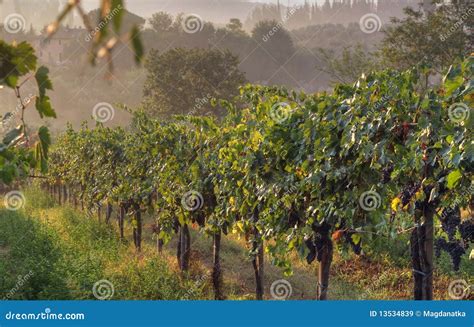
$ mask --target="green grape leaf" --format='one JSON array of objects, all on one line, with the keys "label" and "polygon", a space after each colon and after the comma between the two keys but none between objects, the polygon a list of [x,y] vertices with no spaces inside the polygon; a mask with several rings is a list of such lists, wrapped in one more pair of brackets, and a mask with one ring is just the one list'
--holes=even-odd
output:
[{"label": "green grape leaf", "polygon": [[448,189],[453,189],[456,185],[458,181],[462,178],[462,174],[460,170],[459,169],[451,172],[447,177],[447,185]]},{"label": "green grape leaf", "polygon": [[18,175],[17,170],[15,166],[10,164],[6,164],[8,165],[4,165],[0,166],[0,180],[7,184],[9,184],[13,182],[14,178]]},{"label": "green grape leaf", "polygon": [[123,1],[124,0],[112,0],[112,7],[111,12],[113,16],[113,22],[114,30],[118,33],[119,33],[121,25],[124,12]]},{"label": "green grape leaf", "polygon": [[52,90],[53,88],[51,80],[50,80],[48,75],[49,71],[49,69],[43,66],[41,66],[37,71],[35,75],[35,78],[37,82],[39,91],[39,97],[42,98],[46,95],[46,90]]},{"label": "green grape leaf", "polygon": [[34,154],[36,163],[36,167],[39,168],[42,173],[46,173],[47,171],[47,161],[44,154],[43,149],[41,145],[41,142],[37,142],[36,141]]},{"label": "green grape leaf", "polygon": [[19,78],[36,69],[37,59],[34,53],[34,50],[31,45],[26,42],[22,42],[17,45],[10,45],[0,39],[0,85],[6,85],[12,88],[16,87],[18,82]]},{"label": "green grape leaf", "polygon": [[39,141],[43,150],[46,155],[45,157],[47,158],[47,154],[49,147],[51,144],[51,138],[48,127],[42,126],[41,126],[38,131]]},{"label": "green grape leaf", "polygon": [[33,48],[28,42],[22,42],[15,47],[14,48],[14,56],[12,60],[19,75],[22,76],[36,69],[37,61],[37,57],[35,56],[35,52]]},{"label": "green grape leaf", "polygon": [[41,118],[48,117],[56,118],[56,114],[50,103],[50,99],[47,95],[42,97],[37,97],[36,100],[36,108]]},{"label": "green grape leaf", "polygon": [[143,58],[144,54],[144,48],[141,40],[140,33],[138,26],[134,26],[132,29],[130,37],[135,56],[135,60],[136,64],[140,64]]},{"label": "green grape leaf", "polygon": [[354,234],[350,236],[352,237],[351,238],[355,245],[357,245],[361,242],[361,238],[360,234]]}]

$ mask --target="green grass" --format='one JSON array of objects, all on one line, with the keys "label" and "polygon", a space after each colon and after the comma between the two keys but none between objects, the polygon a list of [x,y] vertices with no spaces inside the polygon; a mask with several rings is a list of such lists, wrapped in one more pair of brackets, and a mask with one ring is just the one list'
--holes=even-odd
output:
[{"label": "green grass", "polygon": [[0,210],[0,276],[0,290],[2,298],[6,296],[12,299],[95,299],[92,290],[95,283],[101,280],[109,280],[114,286],[114,299],[165,299],[198,298],[202,297],[200,288],[196,288],[193,281],[182,277],[177,273],[169,269],[167,260],[148,253],[146,248],[141,256],[136,255],[127,242],[122,244],[113,228],[104,225],[69,207],[54,207],[50,198],[42,193],[34,190],[28,190],[24,193],[27,200],[25,209],[14,212],[4,209]]}]

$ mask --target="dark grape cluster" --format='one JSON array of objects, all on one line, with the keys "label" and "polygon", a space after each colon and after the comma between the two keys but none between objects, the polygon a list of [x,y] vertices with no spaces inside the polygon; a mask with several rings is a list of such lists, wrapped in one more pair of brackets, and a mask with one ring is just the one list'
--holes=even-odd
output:
[{"label": "dark grape cluster", "polygon": [[315,238],[315,243],[317,254],[317,260],[320,262],[322,260],[323,248],[324,247],[326,242],[324,242],[323,238],[319,235],[318,234]]},{"label": "dark grape cluster", "polygon": [[299,226],[302,222],[300,218],[300,214],[295,210],[291,210],[287,217],[287,224],[288,228],[291,228],[297,225]]},{"label": "dark grape cluster", "polygon": [[406,206],[410,201],[419,189],[420,187],[420,183],[415,183],[406,187],[402,192],[400,196],[401,202],[402,202],[402,206]]},{"label": "dark grape cluster", "polygon": [[313,236],[305,240],[305,243],[309,250],[310,251],[307,256],[306,259],[309,264],[315,260],[321,261],[324,247],[327,246],[332,246],[331,241],[329,237],[329,233],[331,228],[331,225],[325,222],[321,224],[315,223],[312,227],[314,233]]},{"label": "dark grape cluster", "polygon": [[[361,242],[360,240],[358,244],[356,244],[353,239],[352,236],[358,233],[354,230],[349,228],[345,228],[346,226],[346,221],[342,219],[343,220],[340,220],[337,226],[338,230],[342,232],[341,234],[347,244],[349,244],[356,255],[360,255],[362,250],[362,240]],[[334,238],[334,233],[333,235],[333,240]]]},{"label": "dark grape cluster", "polygon": [[415,209],[418,210],[422,211],[424,207],[424,202],[422,201],[417,200],[419,201],[415,201]]},{"label": "dark grape cluster", "polygon": [[453,240],[456,232],[456,230],[461,221],[460,211],[459,208],[449,208],[444,210],[441,216],[441,223],[443,231],[448,235],[448,240]]},{"label": "dark grape cluster", "polygon": [[459,229],[461,237],[464,241],[465,247],[469,247],[469,243],[474,243],[474,220],[470,219],[472,220],[467,220],[463,222],[459,225]]},{"label": "dark grape cluster", "polygon": [[331,225],[325,222],[321,223],[323,224],[316,224],[318,223],[313,224],[312,228],[315,233],[322,235],[329,235],[329,233],[331,229]]},{"label": "dark grape cluster", "polygon": [[465,250],[459,242],[453,241],[448,242],[443,238],[438,238],[435,242],[435,253],[438,258],[441,254],[441,250],[445,251],[450,255],[453,266],[453,271],[458,271],[460,266],[461,258],[465,253]]},{"label": "dark grape cluster", "polygon": [[205,216],[204,212],[200,211],[197,211],[192,217],[192,221],[193,223],[197,223],[200,227],[204,227],[205,225]]},{"label": "dark grape cluster", "polygon": [[441,254],[441,250],[445,248],[446,246],[447,241],[443,238],[439,238],[435,240],[434,245],[435,255],[438,259],[439,258]]},{"label": "dark grape cluster", "polygon": [[383,167],[382,174],[382,183],[385,184],[389,183],[391,179],[391,173],[393,172],[394,168],[394,166],[393,165],[389,165],[384,168]]},{"label": "dark grape cluster", "polygon": [[360,255],[361,254],[362,246],[361,248],[362,242],[363,241],[359,241],[359,243],[357,244],[353,241],[352,236],[356,232],[348,232],[346,233],[345,234],[345,239],[347,243],[349,243],[352,249],[356,255]]},{"label": "dark grape cluster", "polygon": [[322,256],[322,250],[324,245],[324,241],[322,237],[321,236],[316,234],[312,237],[305,240],[305,243],[309,250],[309,252],[306,258],[308,264],[310,264],[316,259],[321,262]]}]

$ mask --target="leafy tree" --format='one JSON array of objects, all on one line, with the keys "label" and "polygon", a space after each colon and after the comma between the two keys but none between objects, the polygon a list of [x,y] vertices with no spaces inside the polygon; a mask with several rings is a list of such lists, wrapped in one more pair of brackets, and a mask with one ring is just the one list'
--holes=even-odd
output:
[{"label": "leafy tree", "polygon": [[173,23],[173,18],[170,14],[161,11],[152,15],[152,16],[149,20],[149,22],[153,30],[159,33],[169,31]]},{"label": "leafy tree", "polygon": [[265,51],[267,55],[263,58],[268,62],[268,59],[275,60],[279,64],[284,64],[295,52],[293,41],[289,33],[283,28],[282,24],[275,20],[269,21],[262,21],[258,23],[252,31],[252,38],[260,45],[261,49]]},{"label": "leafy tree", "polygon": [[[246,59],[251,52],[255,49],[255,44],[252,40],[250,36],[242,27],[242,23],[237,19],[231,19],[225,28],[220,28],[216,29],[215,33],[211,39],[211,46],[217,47],[220,49],[228,49],[234,54],[239,56],[239,58]],[[248,63],[245,59],[241,64],[242,68]]]},{"label": "leafy tree", "polygon": [[340,57],[337,57],[334,50],[319,49],[322,56],[322,62],[318,69],[330,75],[334,82],[345,83],[351,83],[357,80],[363,73],[367,73],[376,70],[380,67],[376,57],[363,49],[362,45],[356,45],[358,46],[344,48]]},{"label": "leafy tree", "polygon": [[190,49],[174,49],[160,55],[156,50],[151,52],[145,65],[148,74],[144,89],[144,106],[147,111],[154,114],[167,116],[175,114],[183,114],[204,115],[210,113],[219,116],[223,114],[222,109],[214,108],[210,105],[211,98],[231,99],[238,94],[238,87],[245,82],[244,76],[238,69],[238,59],[228,51],[224,52],[216,50]]},{"label": "leafy tree", "polygon": [[238,19],[236,18],[232,18],[228,24],[227,23],[226,28],[234,32],[241,31],[242,31],[243,26],[242,22]]},{"label": "leafy tree", "polygon": [[394,25],[387,28],[385,32],[386,36],[382,43],[380,50],[385,65],[402,70],[407,69],[421,62],[427,62],[436,72],[440,73],[448,67],[450,63],[471,53],[474,49],[474,39],[472,33],[474,26],[474,10],[468,1],[460,0],[445,4],[441,4],[432,11],[426,12],[409,8],[405,9],[406,18],[400,19],[396,18],[392,19]]}]

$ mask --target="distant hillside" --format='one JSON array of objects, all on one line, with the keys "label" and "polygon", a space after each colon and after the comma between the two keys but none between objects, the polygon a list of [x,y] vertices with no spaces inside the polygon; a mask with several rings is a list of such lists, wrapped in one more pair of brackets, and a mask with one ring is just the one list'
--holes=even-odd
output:
[{"label": "distant hillside", "polygon": [[[205,20],[212,21],[216,23],[226,23],[231,18],[237,18],[244,20],[255,6],[259,4],[258,2],[248,2],[240,0],[222,0],[218,1],[210,0],[175,0],[171,1],[167,0],[135,0],[126,2],[128,9],[136,14],[144,17],[148,17],[152,14],[159,11],[165,11],[173,14],[182,13],[194,13],[199,15]],[[98,4],[97,0],[90,0],[83,2],[88,9],[93,9]]]},{"label": "distant hillside", "polygon": [[[213,22],[218,25],[226,24],[231,18],[237,18],[246,23],[246,28],[252,28],[256,22],[273,16],[277,8],[282,8],[282,14],[286,13],[289,7],[299,6],[298,12],[290,17],[293,22],[288,22],[287,28],[292,29],[310,25],[325,23],[340,23],[345,24],[359,20],[361,14],[371,11],[375,11],[385,23],[393,16],[401,16],[403,8],[408,5],[415,6],[423,0],[360,0],[351,2],[346,0],[305,0],[252,0],[248,1],[242,0],[145,0],[130,0],[126,2],[128,10],[141,17],[148,18],[154,13],[164,11],[174,15],[181,13],[193,13],[201,16],[204,20]],[[25,20],[26,29],[31,25],[38,30],[55,19],[68,0],[11,0],[0,2],[0,21],[3,21],[5,17],[13,13],[21,14]],[[98,8],[100,0],[83,0],[82,2],[87,12]],[[71,14],[66,21],[66,25],[73,27],[82,25],[77,13],[75,19]],[[321,12],[319,16],[315,11],[319,6]]]}]

